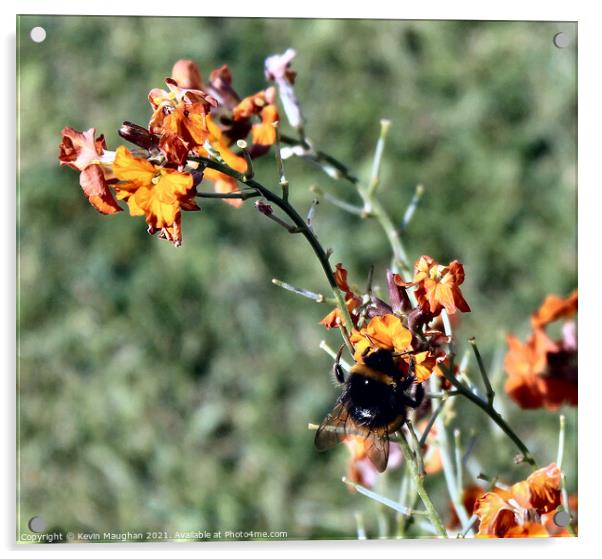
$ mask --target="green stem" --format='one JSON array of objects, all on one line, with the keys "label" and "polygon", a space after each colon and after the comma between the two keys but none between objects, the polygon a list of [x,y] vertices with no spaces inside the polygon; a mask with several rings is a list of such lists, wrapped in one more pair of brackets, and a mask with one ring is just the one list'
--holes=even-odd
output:
[{"label": "green stem", "polygon": [[299,288],[288,283],[275,278],[271,279],[273,284],[286,290],[297,294],[304,297],[312,300],[318,303],[325,303],[331,305],[337,305],[336,299],[325,297],[322,293],[317,293],[301,288]]},{"label": "green stem", "polygon": [[[440,412],[448,400],[442,400],[441,405],[435,413],[434,423],[436,427],[436,439],[440,454],[445,482],[452,505],[462,526],[467,524],[469,516],[463,502],[460,490],[457,483],[457,473],[454,469],[454,465],[452,458],[447,429],[443,416]],[[432,391],[436,391],[440,390],[440,378],[436,375],[431,375],[429,382]]]},{"label": "green stem", "polygon": [[405,463],[407,464],[409,473],[413,479],[416,490],[425,507],[428,516],[437,533],[446,539],[448,535],[441,518],[434,506],[424,486],[424,478],[421,476],[416,463],[414,454],[401,428],[399,431],[399,440],[404,457]]},{"label": "green stem", "polygon": [[479,370],[486,390],[488,404],[492,407],[495,396],[495,393],[491,383],[480,353],[477,346],[475,337],[472,337],[468,340],[472,347],[477,361]]},{"label": "green stem", "polygon": [[454,429],[454,450],[456,473],[456,484],[458,495],[462,496],[463,488],[463,465],[461,447],[461,434],[459,429]]},{"label": "green stem", "polygon": [[347,331],[352,332],[353,324],[342,294],[338,286],[326,252],[311,229],[303,218],[291,205],[286,199],[280,197],[257,181],[253,179],[248,179],[242,174],[226,165],[205,157],[189,157],[190,160],[197,161],[212,169],[216,170],[235,179],[246,186],[254,189],[288,215],[299,231],[307,240],[321,264],[339,307]]},{"label": "green stem", "polygon": [[441,365],[440,367],[446,377],[461,394],[470,400],[484,411],[502,430],[515,444],[521,452],[523,460],[535,467],[536,463],[526,446],[518,436],[496,410],[492,406],[470,391],[455,377],[448,367]]},{"label": "green stem", "polygon": [[196,196],[201,198],[216,199],[239,199],[244,200],[255,197],[259,197],[261,194],[254,190],[250,191],[233,192],[229,193],[207,192],[197,192]]},{"label": "green stem", "polygon": [[366,215],[375,217],[384,231],[392,248],[393,256],[393,265],[396,270],[401,272],[411,278],[411,270],[408,262],[408,258],[401,240],[400,232],[384,207],[375,196],[377,188],[380,183],[380,168],[385,145],[386,137],[390,127],[390,122],[386,120],[381,120],[381,129],[375,152],[373,163],[372,174],[370,181],[366,188],[357,183],[357,189],[364,203]]},{"label": "green stem", "polygon": [[288,201],[289,191],[289,184],[285,174],[284,166],[281,154],[280,146],[280,142],[279,123],[274,123],[274,126],[276,134],[276,140],[274,144],[274,148],[277,165],[279,179],[279,183],[281,187],[282,191],[282,198],[285,202]]},{"label": "green stem", "polygon": [[412,271],[408,263],[408,258],[399,233],[398,229],[385,209],[375,196],[368,197],[370,205],[371,213],[376,219],[385,233],[387,237],[393,253],[393,263],[396,268],[405,275],[404,279],[411,279]]},{"label": "green stem", "polygon": [[577,535],[573,525],[573,518],[570,509],[568,499],[568,493],[566,489],[566,477],[564,472],[562,469],[564,457],[565,435],[565,416],[560,414],[559,421],[560,426],[559,431],[558,449],[556,463],[561,472],[561,506],[569,515],[570,520],[566,528],[573,537]]},{"label": "green stem", "polygon": [[[383,206],[375,196],[375,191],[379,183],[380,162],[383,153],[385,138],[389,128],[389,122],[384,120],[381,124],[381,132],[377,145],[370,184],[366,187],[362,186],[359,181],[349,170],[345,165],[331,156],[321,151],[312,151],[311,155],[318,161],[325,161],[336,169],[340,174],[339,178],[343,179],[355,185],[364,203],[363,212],[359,212],[364,217],[375,217],[388,238],[393,254],[393,265],[409,278],[413,274],[408,262],[408,258],[400,236],[400,231]],[[298,145],[300,141],[281,135],[281,142],[291,145]],[[353,214],[358,212],[356,207],[345,203],[345,209]],[[308,143],[301,143],[307,149],[313,149]]]},{"label": "green stem", "polygon": [[281,135],[280,138],[281,143],[288,145],[300,145],[309,151],[308,156],[318,163],[325,162],[337,171],[338,176],[337,177],[345,180],[353,184],[358,184],[358,180],[345,165],[330,155],[319,150],[314,150],[312,146],[304,139],[291,138],[291,137],[285,135]]}]

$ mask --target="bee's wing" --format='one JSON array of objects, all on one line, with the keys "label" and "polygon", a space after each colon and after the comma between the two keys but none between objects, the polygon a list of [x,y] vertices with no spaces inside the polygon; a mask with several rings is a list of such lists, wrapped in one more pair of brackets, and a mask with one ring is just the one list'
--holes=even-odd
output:
[{"label": "bee's wing", "polygon": [[349,414],[343,403],[339,401],[323,421],[317,431],[314,442],[317,449],[321,451],[327,450],[333,447],[342,441],[345,437],[347,425],[351,423],[349,419]]},{"label": "bee's wing", "polygon": [[378,434],[371,430],[366,436],[366,450],[368,457],[380,473],[384,472],[387,466],[389,454],[389,439],[387,430],[383,434]]}]

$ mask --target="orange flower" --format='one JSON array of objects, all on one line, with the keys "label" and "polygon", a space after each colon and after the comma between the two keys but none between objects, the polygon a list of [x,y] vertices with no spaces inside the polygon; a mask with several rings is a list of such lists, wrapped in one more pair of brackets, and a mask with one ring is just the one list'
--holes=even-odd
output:
[{"label": "orange flower", "polygon": [[161,230],[161,235],[177,246],[181,245],[180,209],[198,209],[193,199],[194,195],[194,182],[191,174],[178,172],[172,169],[155,166],[145,159],[137,158],[124,146],[120,146],[117,150],[113,168],[114,174],[121,182],[115,186],[118,199],[126,200],[132,216],[144,215],[149,226],[149,230],[152,234],[157,230]]},{"label": "orange flower", "polygon": [[[342,323],[343,319],[341,312],[339,308],[335,308],[324,317],[319,323],[325,326],[327,329],[338,328],[341,323]],[[356,317],[354,312],[358,307],[361,303],[360,299],[354,297],[346,300],[345,303],[353,322]]]},{"label": "orange flower", "polygon": [[402,282],[400,275],[395,275],[395,282],[399,285],[405,287],[415,286],[415,295],[420,306],[424,311],[436,316],[440,314],[444,307],[450,316],[458,310],[470,313],[470,308],[463,297],[459,286],[463,283],[465,275],[462,263],[456,260],[452,262],[447,266],[439,265],[431,256],[421,256],[415,264],[415,274],[412,282]]},{"label": "orange flower", "polygon": [[[213,148],[218,152],[226,164],[230,167],[241,173],[247,172],[247,161],[242,157],[237,155],[230,150],[227,139],[212,117],[209,115],[206,120],[209,133],[209,142]],[[214,191],[221,193],[239,192],[237,180],[230,176],[213,169],[205,168],[203,178],[208,180],[214,183]],[[240,207],[243,201],[240,199],[224,199],[225,202],[235,207]],[[200,155],[207,156],[208,152],[203,148],[197,150]]]},{"label": "orange flower", "polygon": [[350,341],[354,347],[355,351],[354,357],[356,362],[362,362],[365,352],[374,349],[387,349],[399,353],[404,353],[411,350],[412,336],[411,332],[404,327],[400,318],[392,314],[381,315],[371,319],[367,326],[363,328],[359,331],[355,330],[350,337]]},{"label": "orange flower", "polygon": [[276,92],[274,86],[243,99],[233,110],[232,117],[234,121],[248,120],[257,114],[261,119],[261,123],[253,124],[252,129],[252,140],[254,145],[267,146],[272,145],[276,140],[276,131],[274,125],[279,119],[278,111],[275,102]]},{"label": "orange flower", "polygon": [[[178,83],[173,78],[166,78],[165,82],[168,87],[169,91],[156,88],[149,92],[148,98],[154,112],[149,122],[149,129],[151,133],[161,135],[169,132],[173,141],[176,137],[189,149],[202,146],[209,135],[206,118],[211,108],[217,106],[217,101],[200,89],[190,89],[179,87]],[[179,149],[174,152],[181,154],[183,149]],[[174,154],[173,148],[166,156]],[[174,162],[182,164],[182,160]]]},{"label": "orange flower", "polygon": [[555,511],[560,504],[560,498],[561,472],[556,464],[551,464],[546,467],[538,470],[533,473],[524,481],[519,482],[513,485],[512,489],[512,493],[519,505],[526,509],[534,509],[540,514],[546,514]]},{"label": "orange flower", "polygon": [[111,178],[110,165],[115,153],[105,151],[106,146],[103,134],[95,140],[95,129],[91,128],[83,132],[79,132],[72,128],[66,127],[61,131],[62,139],[60,146],[59,160],[61,165],[66,165],[80,172],[80,184],[84,193],[92,206],[102,214],[113,214],[122,210],[111,193],[108,185]]},{"label": "orange flower", "polygon": [[[357,316],[354,312],[361,304],[361,298],[354,293],[349,286],[347,279],[348,273],[341,263],[337,263],[334,273],[335,280],[339,288],[345,295],[345,304],[355,325],[357,322]],[[339,309],[335,308],[320,321],[320,324],[324,325],[327,329],[338,328],[343,319],[343,318]]]},{"label": "orange flower", "polygon": [[513,485],[508,492],[487,492],[475,502],[474,512],[480,519],[478,535],[486,537],[526,537],[545,536],[549,535],[544,526],[545,519],[541,519],[543,515],[554,512],[560,504],[561,489],[560,484],[561,473],[556,463],[540,469],[524,480]]},{"label": "orange flower", "polygon": [[541,326],[562,317],[569,317],[576,312],[577,302],[577,293],[575,292],[566,301],[554,296],[548,297],[542,306],[532,317],[533,333],[524,343],[514,336],[506,337],[509,349],[504,362],[508,378],[505,385],[506,392],[523,408],[528,409],[544,407],[553,412],[563,404],[578,405],[577,350],[574,322],[567,322],[563,329],[563,339],[555,342],[547,335]]},{"label": "orange flower", "polygon": [[578,305],[578,294],[576,289],[566,299],[555,295],[548,295],[545,299],[542,305],[532,316],[531,321],[534,328],[543,327],[550,323],[562,318],[566,319],[570,318],[576,314]]}]

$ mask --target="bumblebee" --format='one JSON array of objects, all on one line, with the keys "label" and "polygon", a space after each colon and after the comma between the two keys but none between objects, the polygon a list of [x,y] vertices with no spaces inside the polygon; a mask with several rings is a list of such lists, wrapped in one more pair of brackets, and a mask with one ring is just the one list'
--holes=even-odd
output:
[{"label": "bumblebee", "polygon": [[334,367],[335,376],[338,382],[343,385],[343,390],[334,407],[321,424],[316,433],[315,446],[321,451],[332,448],[349,435],[364,436],[367,455],[380,473],[386,470],[389,453],[389,435],[396,432],[405,421],[407,408],[417,408],[425,395],[421,384],[415,384],[412,358],[407,375],[403,375],[395,365],[394,352],[380,349],[364,356],[363,363],[355,363],[346,379],[342,368],[338,362],[340,351]]}]

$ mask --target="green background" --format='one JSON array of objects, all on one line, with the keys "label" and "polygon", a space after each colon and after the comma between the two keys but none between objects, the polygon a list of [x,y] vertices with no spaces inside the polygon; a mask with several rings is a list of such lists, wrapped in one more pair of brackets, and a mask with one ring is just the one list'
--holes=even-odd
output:
[{"label": "green background", "polygon": [[[338,345],[337,332],[327,333],[317,322],[329,309],[277,288],[269,282],[273,276],[316,291],[328,290],[319,265],[301,236],[292,236],[256,212],[251,202],[238,211],[219,201],[204,201],[202,212],[183,215],[184,242],[180,249],[147,235],[143,218],[98,215],[82,195],[76,173],[57,164],[61,127],[95,128],[106,135],[109,150],[122,143],[115,132],[124,119],[145,124],[150,116],[147,91],[160,86],[178,57],[195,58],[204,76],[224,62],[231,66],[236,90],[244,97],[265,87],[263,60],[292,46],[299,51],[293,65],[310,138],[321,148],[347,163],[366,181],[381,117],[393,121],[383,161],[381,198],[399,222],[417,184],[424,183],[427,194],[403,238],[411,259],[427,253],[444,263],[459,258],[467,269],[463,291],[474,312],[461,317],[459,340],[476,334],[499,391],[498,405],[543,466],[556,458],[558,413],[521,410],[502,393],[504,332],[527,335],[529,316],[549,293],[568,294],[576,285],[576,24],[544,23],[379,21],[23,16],[18,24],[19,181],[18,195],[19,275],[19,533],[33,515],[42,515],[49,529],[67,531],[286,530],[290,538],[356,537],[355,511],[361,511],[370,537],[378,535],[378,521],[394,519],[363,496],[349,493],[340,480],[346,469],[346,448],[318,455],[306,423],[320,421],[338,395],[329,378],[330,358],[318,348],[321,338]],[[378,226],[323,203],[318,207],[316,229],[320,239],[349,270],[351,282],[364,286],[370,264],[376,266],[376,282],[382,286],[391,251]],[[515,449],[469,402],[458,402],[450,426],[477,437],[467,481],[480,471],[512,481],[526,477],[528,468],[512,466]],[[286,164],[293,202],[304,214],[313,196],[307,189],[313,184],[356,203],[351,186],[333,180],[300,159]],[[567,408],[569,430],[565,460],[569,490],[576,491],[576,411]],[[444,517],[449,509],[441,473],[426,482]],[[257,162],[256,173],[261,182],[276,185],[276,167],[270,155]],[[400,470],[391,470],[376,489],[394,499],[398,493]],[[571,46],[558,50],[551,40],[559,30],[569,34]],[[40,45],[29,40],[30,29],[40,24],[48,31]]]}]

